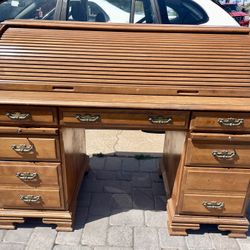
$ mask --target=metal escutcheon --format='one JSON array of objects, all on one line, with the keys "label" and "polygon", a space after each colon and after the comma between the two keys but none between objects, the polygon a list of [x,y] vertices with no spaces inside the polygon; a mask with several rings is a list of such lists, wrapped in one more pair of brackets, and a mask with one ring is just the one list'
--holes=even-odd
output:
[{"label": "metal escutcheon", "polygon": [[77,119],[81,122],[96,122],[100,120],[100,115],[96,115],[86,114],[87,115],[76,114],[75,117]]},{"label": "metal escutcheon", "polygon": [[227,150],[225,151],[213,151],[212,154],[215,158],[223,160],[233,160],[237,155],[237,154],[235,150],[231,151],[227,151]]},{"label": "metal escutcheon", "polygon": [[29,113],[13,112],[7,112],[6,115],[8,117],[12,120],[26,120],[30,118],[31,118],[31,114]]},{"label": "metal escutcheon", "polygon": [[229,127],[233,127],[242,126],[244,123],[244,119],[242,118],[220,118],[219,117],[218,122],[221,126]]},{"label": "metal escutcheon", "polygon": [[20,200],[21,200],[27,203],[40,203],[41,201],[41,196],[27,195],[22,195],[20,196]]},{"label": "metal escutcheon", "polygon": [[205,201],[201,204],[208,209],[223,209],[224,207],[224,202],[210,201]]},{"label": "metal escutcheon", "polygon": [[16,177],[17,177],[22,180],[25,181],[31,181],[37,178],[38,176],[38,174],[37,173],[23,172],[24,173],[19,172],[17,174],[16,172]]},{"label": "metal escutcheon", "polygon": [[154,116],[156,117],[151,116],[153,117],[149,117],[149,119],[148,119],[151,123],[156,124],[172,124],[173,120],[173,119],[174,118],[170,117]]},{"label": "metal escutcheon", "polygon": [[11,147],[13,150],[19,153],[28,153],[32,151],[33,151],[34,148],[33,145],[29,145],[21,144],[20,145],[12,144]]}]

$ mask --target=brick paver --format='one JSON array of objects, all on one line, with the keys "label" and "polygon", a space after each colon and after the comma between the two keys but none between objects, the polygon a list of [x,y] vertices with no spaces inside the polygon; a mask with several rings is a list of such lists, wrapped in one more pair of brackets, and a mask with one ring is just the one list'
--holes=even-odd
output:
[{"label": "brick paver", "polygon": [[[250,230],[247,239],[229,239],[226,234],[222,234],[214,227],[207,225],[203,225],[201,230],[195,231],[190,231],[189,235],[185,237],[177,236],[169,236],[166,224],[167,220],[165,208],[166,198],[162,181],[158,174],[158,159],[148,159],[138,160],[132,157],[112,157],[92,157],[90,161],[91,167],[89,173],[85,178],[82,185],[78,199],[78,205],[76,214],[75,231],[71,232],[56,232],[55,226],[44,225],[40,221],[31,219],[26,223],[21,225],[17,225],[17,230],[0,230],[0,250],[95,250],[167,250],[250,250]],[[248,211],[248,217],[250,217],[250,205]]]}]

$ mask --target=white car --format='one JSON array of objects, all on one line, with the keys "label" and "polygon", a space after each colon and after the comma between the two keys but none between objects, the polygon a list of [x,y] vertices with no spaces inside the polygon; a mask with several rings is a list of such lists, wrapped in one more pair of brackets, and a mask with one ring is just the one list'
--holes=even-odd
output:
[{"label": "white car", "polygon": [[124,23],[151,23],[195,25],[206,25],[229,26],[239,26],[239,24],[225,11],[211,0],[134,0],[136,1],[128,0],[58,0],[0,0],[0,21],[13,18],[26,19],[33,19],[81,21],[101,22]]}]

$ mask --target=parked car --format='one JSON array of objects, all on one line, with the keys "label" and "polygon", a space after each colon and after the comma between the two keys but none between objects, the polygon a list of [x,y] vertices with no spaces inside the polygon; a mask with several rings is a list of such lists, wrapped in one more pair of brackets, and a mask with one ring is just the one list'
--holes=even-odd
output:
[{"label": "parked car", "polygon": [[85,21],[123,23],[152,23],[175,24],[213,25],[234,26],[238,26],[237,22],[231,17],[221,8],[210,0],[134,0],[136,1],[128,0],[55,0],[0,0],[0,21],[3,21],[7,19],[30,19],[53,20]]},{"label": "parked car", "polygon": [[239,6],[239,5],[235,3],[236,4],[230,3],[226,3],[222,5],[225,10],[242,26],[249,26],[249,15],[241,9],[243,8]]}]

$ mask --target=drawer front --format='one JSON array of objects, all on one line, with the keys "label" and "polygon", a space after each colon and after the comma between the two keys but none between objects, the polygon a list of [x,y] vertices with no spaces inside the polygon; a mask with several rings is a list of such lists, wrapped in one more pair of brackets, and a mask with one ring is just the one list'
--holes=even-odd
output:
[{"label": "drawer front", "polygon": [[224,112],[193,112],[191,118],[190,129],[199,131],[203,130],[212,131],[250,131],[250,114],[248,113],[244,113]]},{"label": "drawer front", "polygon": [[184,192],[190,192],[195,191],[204,192],[208,191],[215,192],[213,191],[220,192],[225,192],[236,193],[247,194],[250,182],[250,170],[246,169],[211,168],[188,167],[184,167],[184,179],[183,186]]},{"label": "drawer front", "polygon": [[56,125],[57,123],[57,116],[56,109],[54,108],[37,107],[15,106],[5,106],[0,108],[0,123],[1,125],[6,124],[11,124],[9,125],[15,124],[19,126],[22,125]]},{"label": "drawer front", "polygon": [[239,140],[233,136],[227,136],[223,137],[218,135],[218,137],[216,140],[216,136],[211,135],[212,139],[211,140],[208,134],[207,139],[208,140],[204,139],[200,140],[189,138],[188,141],[186,157],[186,165],[199,165],[218,166],[222,166],[233,167],[242,166],[250,168],[250,136],[237,136],[244,141]]},{"label": "drawer front", "polygon": [[51,161],[59,159],[59,147],[58,142],[56,138],[46,138],[24,137],[26,138],[18,137],[0,137],[0,159],[9,160],[25,160],[38,161],[42,160]]},{"label": "drawer front", "polygon": [[181,206],[180,213],[185,214],[194,214],[199,215],[197,214],[205,215],[228,216],[243,216],[245,208],[245,196],[243,195],[234,196],[220,195],[212,195],[208,194],[206,195],[194,194],[190,194],[184,193],[182,200]]},{"label": "drawer front", "polygon": [[119,110],[95,109],[64,109],[60,111],[60,125],[78,125],[91,128],[96,127],[115,127],[136,128],[143,129],[141,128],[168,129],[186,129],[188,126],[189,112],[175,111],[165,111],[159,110],[159,111],[137,110],[139,111],[131,110]]},{"label": "drawer front", "polygon": [[24,162],[26,163],[18,162],[0,162],[0,186],[2,187],[3,185],[8,186],[29,187],[33,188],[34,187],[55,187],[59,188],[59,178],[60,164],[56,163],[34,163]]},{"label": "drawer front", "polygon": [[20,189],[0,188],[0,206],[3,208],[15,208],[38,209],[57,209],[61,207],[60,193],[59,190],[40,190]]}]

